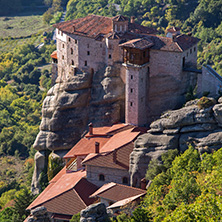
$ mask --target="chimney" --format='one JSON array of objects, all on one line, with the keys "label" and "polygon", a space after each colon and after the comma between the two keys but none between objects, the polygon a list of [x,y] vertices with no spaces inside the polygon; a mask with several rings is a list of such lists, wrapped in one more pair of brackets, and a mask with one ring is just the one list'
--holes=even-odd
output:
[{"label": "chimney", "polygon": [[144,178],[142,179],[141,180],[141,189],[146,190],[146,179]]},{"label": "chimney", "polygon": [[93,124],[91,123],[87,126],[89,126],[89,135],[93,135]]},{"label": "chimney", "polygon": [[99,142],[95,142],[95,153],[99,153],[99,149],[100,143]]},{"label": "chimney", "polygon": [[134,23],[135,23],[135,16],[131,16],[131,21],[129,22]]},{"label": "chimney", "polygon": [[117,150],[114,150],[113,153],[113,162],[116,163],[117,163]]}]

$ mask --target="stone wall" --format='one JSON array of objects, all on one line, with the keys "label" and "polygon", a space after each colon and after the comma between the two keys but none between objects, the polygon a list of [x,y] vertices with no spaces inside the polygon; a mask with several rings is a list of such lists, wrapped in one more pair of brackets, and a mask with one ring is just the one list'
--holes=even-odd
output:
[{"label": "stone wall", "polygon": [[[100,187],[105,184],[111,182],[122,184],[122,180],[124,176],[125,177],[129,178],[129,174],[128,170],[115,169],[102,167],[93,166],[87,165],[86,169],[87,173],[87,180],[92,183]],[[105,176],[105,180],[104,181],[100,181],[99,179],[99,175],[102,174]]]},{"label": "stone wall", "polygon": [[204,92],[205,93],[209,92],[209,96],[216,97],[220,96],[219,95],[219,92],[222,92],[222,77],[214,70],[208,65],[205,68],[203,65],[202,70],[202,75],[201,73],[198,77],[198,85],[197,92],[198,96],[202,96]]}]

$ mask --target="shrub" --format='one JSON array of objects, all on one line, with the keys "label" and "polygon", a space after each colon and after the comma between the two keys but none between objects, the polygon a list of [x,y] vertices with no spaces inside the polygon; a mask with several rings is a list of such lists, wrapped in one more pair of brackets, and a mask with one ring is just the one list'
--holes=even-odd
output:
[{"label": "shrub", "polygon": [[204,96],[205,97],[200,98],[197,104],[197,105],[200,109],[207,108],[215,104],[215,101],[212,99],[210,99]]}]

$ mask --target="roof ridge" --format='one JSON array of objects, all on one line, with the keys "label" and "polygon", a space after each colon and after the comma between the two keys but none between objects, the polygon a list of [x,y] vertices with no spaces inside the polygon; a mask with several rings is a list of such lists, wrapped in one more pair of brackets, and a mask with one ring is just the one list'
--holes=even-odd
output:
[{"label": "roof ridge", "polygon": [[[118,185],[116,184],[118,183],[112,182],[105,184],[102,186],[107,185],[113,183],[113,185],[102,191],[96,195],[96,196],[105,192],[108,190],[109,190],[114,187]],[[102,188],[101,186],[98,190]],[[90,197],[93,197],[91,194]],[[95,192],[97,192],[96,190]]]},{"label": "roof ridge", "polygon": [[137,190],[146,192],[147,191],[140,188],[135,187],[122,184],[118,184],[117,182],[117,185],[124,187],[129,187],[134,189]]},{"label": "roof ridge", "polygon": [[86,208],[87,206],[83,200],[75,189],[74,188],[72,189],[75,194],[76,192],[76,194],[84,205],[85,205]]}]

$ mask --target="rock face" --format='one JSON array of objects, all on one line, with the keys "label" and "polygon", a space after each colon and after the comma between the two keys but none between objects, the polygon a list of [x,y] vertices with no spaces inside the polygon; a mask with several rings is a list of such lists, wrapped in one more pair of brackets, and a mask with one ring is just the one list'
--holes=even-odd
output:
[{"label": "rock face", "polygon": [[48,214],[47,209],[43,206],[41,207],[39,207],[31,211],[31,217],[29,217],[27,221],[30,222],[49,222],[51,221]]},{"label": "rock face", "polygon": [[96,203],[98,204],[93,204],[87,207],[83,210],[82,209],[80,216],[81,214],[80,222],[104,222],[109,221],[109,218],[107,213],[105,204],[101,203]]},{"label": "rock face", "polygon": [[[188,144],[191,144],[197,148],[201,152],[209,151],[213,149],[217,150],[222,147],[222,105],[221,103],[205,108],[199,108],[197,105],[198,99],[187,103],[183,108],[176,110],[167,112],[161,116],[161,118],[153,122],[150,126],[148,133],[139,136],[135,142],[135,147],[130,158],[130,167],[131,185],[136,186],[140,186],[140,181],[145,175],[149,163],[152,158],[160,159],[162,153],[166,152],[170,149],[177,149],[181,152],[183,152],[188,148]],[[213,101],[213,99],[209,98]]]},{"label": "rock face", "polygon": [[32,183],[32,189],[35,190],[35,188],[39,189],[38,184],[40,172],[44,167],[40,157],[45,150],[49,150],[59,152],[68,150],[73,147],[75,143],[79,140],[82,134],[87,128],[88,123],[93,122],[94,126],[98,126],[109,125],[123,120],[124,112],[125,86],[120,76],[120,65],[112,65],[105,68],[94,74],[85,73],[77,69],[75,75],[66,82],[58,82],[49,90],[43,103],[42,112],[42,119],[40,127],[40,131],[34,143],[34,148],[39,151],[36,155],[36,167]]},{"label": "rock face", "polygon": [[35,141],[34,146],[35,150],[63,150],[70,149],[79,139],[86,128],[88,123],[92,121],[95,126],[107,125],[121,120],[121,118],[124,114],[124,84],[118,73],[118,67],[106,67],[106,69],[92,75],[93,74],[84,73],[79,70],[74,77],[65,83],[61,82],[56,83],[48,92],[43,104],[42,111],[42,119],[40,127],[40,131]]}]

